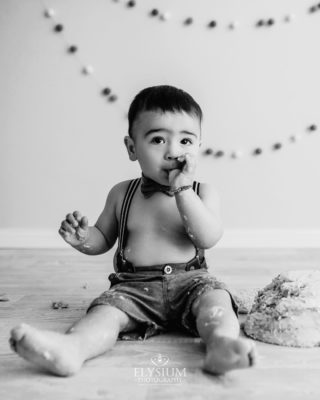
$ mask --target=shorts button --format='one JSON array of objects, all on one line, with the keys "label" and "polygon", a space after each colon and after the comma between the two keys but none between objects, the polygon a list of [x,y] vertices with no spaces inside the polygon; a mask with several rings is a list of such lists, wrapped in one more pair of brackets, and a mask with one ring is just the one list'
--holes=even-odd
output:
[{"label": "shorts button", "polygon": [[166,265],[164,269],[165,274],[171,274],[173,269],[172,268],[170,265]]}]

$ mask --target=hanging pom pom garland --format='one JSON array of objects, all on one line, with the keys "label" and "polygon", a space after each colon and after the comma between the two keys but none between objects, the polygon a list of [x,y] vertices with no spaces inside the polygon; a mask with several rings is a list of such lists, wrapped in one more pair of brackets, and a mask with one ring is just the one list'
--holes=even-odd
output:
[{"label": "hanging pom pom garland", "polygon": [[[53,8],[47,7],[42,0],[45,9],[43,14],[47,18],[53,22],[53,32],[60,35],[64,42],[66,48],[66,52],[71,55],[76,55],[81,67],[80,68],[81,73],[85,76],[90,76],[95,82],[98,86],[98,89],[103,97],[107,100],[108,103],[115,103],[118,99],[118,95],[112,92],[112,89],[103,85],[98,82],[94,74],[94,68],[92,64],[87,64],[80,58],[79,54],[79,47],[74,44],[70,44],[70,42],[67,38],[65,33],[65,29],[64,25],[57,21],[56,18],[57,12]],[[135,7],[135,1],[129,1],[127,4],[128,7]],[[118,103],[118,107],[122,109],[124,115],[127,117],[127,112],[123,111],[126,109],[119,104]]]},{"label": "hanging pom pom garland", "polygon": [[[118,103],[118,95],[114,93],[109,86],[104,86],[97,82],[94,75],[94,67],[90,64],[84,63],[78,55],[79,50],[78,46],[69,42],[66,37],[64,25],[57,21],[55,17],[57,13],[54,9],[47,7],[42,0],[45,9],[43,15],[54,23],[53,32],[59,35],[64,39],[66,48],[68,54],[77,55],[81,68],[82,75],[90,76],[95,80],[99,87],[100,93],[109,103],[117,102],[117,106],[122,109],[124,115],[127,117],[127,111]],[[281,150],[286,145],[282,142],[276,142],[267,149],[264,149],[258,146],[253,148],[253,150],[246,152],[242,149],[227,151],[223,149],[216,149],[208,148],[203,151],[204,156],[216,159],[223,158],[240,159],[246,155],[250,155],[254,157],[260,156],[268,150],[275,151]],[[148,13],[151,18],[158,18],[163,21],[168,21],[172,16],[171,11],[161,11],[153,7]],[[260,28],[275,26],[275,18],[267,18],[265,19],[260,19],[255,22],[254,26]],[[303,136],[300,132],[287,138],[289,143],[297,143]],[[319,127],[314,123],[306,127],[306,134],[316,133]],[[210,29],[215,29],[220,25],[217,20],[213,19],[206,23],[206,27]],[[232,31],[237,29],[240,25],[240,22],[235,20],[228,23],[227,28]],[[308,10],[308,14],[313,14],[319,11],[320,16],[320,3],[311,6]],[[132,9],[137,6],[137,2],[133,0],[123,2],[128,9]],[[188,26],[194,24],[194,17],[184,18],[183,25]],[[290,13],[284,17],[283,22],[291,22],[296,18],[294,14]],[[115,3],[120,3],[120,0],[111,0]]]},{"label": "hanging pom pom garland", "polygon": [[[281,150],[286,144],[282,142],[276,142],[266,149],[259,147],[252,148],[254,149],[245,153],[242,149],[234,150],[230,152],[220,149],[215,150],[211,148],[208,148],[203,151],[203,155],[207,157],[209,156],[213,158],[217,159],[221,158],[225,156],[233,159],[237,159],[241,158],[245,155],[251,155],[255,157],[259,156],[263,154],[267,151],[273,151],[273,152]],[[308,125],[305,132],[308,136],[309,135],[318,131],[318,128],[316,124]],[[295,143],[302,138],[302,134],[298,134],[292,135],[288,138],[288,143]]]},{"label": "hanging pom pom garland", "polygon": [[[255,21],[249,23],[249,25],[254,28],[270,28],[276,25],[282,23],[287,24],[292,22],[296,19],[295,14],[289,12],[288,14],[277,18],[270,16],[264,18],[260,18]],[[201,25],[205,28],[216,28],[219,24],[219,27],[228,29],[230,31],[234,31],[239,27],[248,25],[248,24],[235,20],[227,22],[221,21],[218,22],[215,17],[209,21],[201,22]],[[153,8],[148,10],[144,13],[148,16],[161,21],[169,21],[173,16],[170,10],[160,10],[157,8]],[[112,0],[112,2],[124,5],[125,8],[130,9],[134,9],[139,10],[139,5],[137,1],[116,0]],[[188,16],[184,18],[180,16],[177,17],[178,23],[182,26],[190,26],[196,23],[194,16]],[[306,9],[306,14],[314,14],[320,10],[320,3],[316,3]]]}]

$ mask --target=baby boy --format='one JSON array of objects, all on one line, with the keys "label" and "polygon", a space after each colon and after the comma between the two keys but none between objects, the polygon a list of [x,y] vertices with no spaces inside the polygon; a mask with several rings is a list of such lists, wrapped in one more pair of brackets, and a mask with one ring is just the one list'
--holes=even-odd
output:
[{"label": "baby boy", "polygon": [[110,288],[92,302],[85,315],[64,333],[39,330],[23,323],[12,329],[10,341],[12,349],[25,359],[59,376],[69,376],[77,372],[86,360],[99,356],[114,346],[120,333],[137,331],[145,339],[157,333],[179,328],[202,338],[206,346],[204,369],[212,374],[221,374],[233,369],[249,367],[255,363],[255,349],[252,341],[239,337],[240,330],[237,315],[237,306],[227,287],[208,272],[204,251],[214,246],[222,236],[222,227],[217,193],[210,185],[194,181],[195,169],[200,152],[202,112],[200,107],[190,95],[184,91],[171,86],[157,86],[143,89],[134,99],[129,110],[129,131],[124,141],[130,160],[140,164],[143,177],[118,183],[109,192],[104,209],[94,226],[89,226],[87,218],[77,211],[69,213],[58,231],[65,241],[82,253],[93,255],[105,253],[112,248],[118,238],[118,245],[114,258],[115,272],[109,276]]}]

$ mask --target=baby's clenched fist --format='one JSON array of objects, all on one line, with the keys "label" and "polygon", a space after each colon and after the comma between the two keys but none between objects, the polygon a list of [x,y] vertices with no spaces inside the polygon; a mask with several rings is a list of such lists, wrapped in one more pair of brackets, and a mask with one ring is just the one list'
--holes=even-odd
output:
[{"label": "baby's clenched fist", "polygon": [[74,211],[73,213],[69,213],[66,217],[66,219],[62,221],[59,231],[59,233],[64,240],[72,246],[76,246],[82,244],[86,241],[89,232],[88,219],[86,216],[82,216],[79,211]]}]

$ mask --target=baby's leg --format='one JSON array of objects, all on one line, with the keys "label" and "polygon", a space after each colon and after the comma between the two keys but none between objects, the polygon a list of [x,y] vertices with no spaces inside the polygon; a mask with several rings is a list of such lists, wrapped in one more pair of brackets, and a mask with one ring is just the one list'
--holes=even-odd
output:
[{"label": "baby's leg", "polygon": [[77,322],[64,334],[52,331],[42,331],[25,324],[21,324],[11,330],[10,344],[12,349],[25,359],[59,376],[69,376],[77,372],[80,368],[84,361],[102,354],[111,348],[116,342],[119,332],[126,330],[131,330],[135,328],[135,322],[129,318],[127,314],[116,308],[108,305],[95,306],[81,319]]},{"label": "baby's leg", "polygon": [[250,340],[239,338],[240,328],[238,320],[233,309],[230,296],[227,291],[219,289],[214,290],[208,290],[203,294],[193,303],[192,312],[196,319],[197,328],[200,336],[206,344],[206,357],[204,363],[204,369],[209,372],[216,374],[220,374],[236,368],[244,368],[254,365],[256,357],[254,343]]}]

